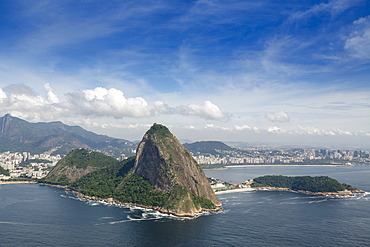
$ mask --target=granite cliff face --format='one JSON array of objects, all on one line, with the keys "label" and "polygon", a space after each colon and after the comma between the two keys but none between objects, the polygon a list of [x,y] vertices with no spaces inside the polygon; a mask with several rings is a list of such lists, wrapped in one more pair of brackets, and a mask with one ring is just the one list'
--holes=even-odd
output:
[{"label": "granite cliff face", "polygon": [[138,147],[134,168],[134,172],[138,175],[147,179],[152,186],[154,190],[159,191],[163,193],[176,194],[177,201],[173,201],[173,207],[167,207],[168,213],[173,213],[179,215],[194,215],[194,213],[200,212],[204,209],[197,203],[195,198],[203,198],[209,200],[217,207],[222,206],[212,189],[202,169],[192,157],[188,151],[166,127],[158,124],[154,124],[149,131],[147,131]]}]

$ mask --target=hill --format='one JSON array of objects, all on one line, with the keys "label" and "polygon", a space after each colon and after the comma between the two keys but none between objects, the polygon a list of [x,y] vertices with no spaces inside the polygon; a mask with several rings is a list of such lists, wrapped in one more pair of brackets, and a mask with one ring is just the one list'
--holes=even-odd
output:
[{"label": "hill", "polygon": [[209,154],[216,155],[221,153],[216,150],[227,151],[233,150],[233,148],[220,141],[199,141],[201,142],[189,143],[185,143],[184,146],[188,150],[195,155],[200,154]]},{"label": "hill", "polygon": [[129,156],[133,155],[132,151],[136,146],[128,140],[114,138],[103,135],[99,135],[84,129],[78,126],[70,126],[66,125],[61,122],[54,122],[46,123],[42,122],[38,123],[31,123],[7,114],[0,118],[0,152],[10,151],[13,152],[21,152],[40,153],[51,150],[55,150],[53,154],[66,154],[71,150],[75,148],[82,148],[97,149],[106,152],[115,157],[119,157],[122,153]]},{"label": "hill", "polygon": [[[108,159],[101,162],[95,162],[96,166],[92,165],[91,153],[84,150],[74,150],[59,162],[58,167],[54,168],[44,181],[59,184],[65,184],[70,188],[87,196],[92,196],[104,199],[110,198],[116,202],[134,204],[154,208],[159,211],[180,216],[192,216],[205,210],[215,210],[221,205],[213,191],[203,171],[190,154],[170,132],[165,126],[154,124],[144,136],[138,147],[136,157],[132,157],[125,161],[108,163]],[[69,176],[75,179],[66,181],[62,178]],[[69,169],[74,166],[74,170]]]},{"label": "hill", "polygon": [[325,176],[318,176],[314,177],[308,176],[298,176],[294,177],[284,176],[275,176],[267,175],[269,176],[264,176],[253,179],[253,182],[251,186],[255,188],[262,187],[286,188],[291,190],[305,192],[321,193],[345,191],[346,190],[354,192],[360,191],[360,190],[350,185],[340,183],[336,180],[332,178]]},{"label": "hill", "polygon": [[64,185],[68,185],[80,178],[92,172],[108,166],[115,165],[119,163],[116,159],[98,152],[93,152],[86,149],[80,148],[82,149],[74,149],[69,153],[61,160],[57,164],[51,171],[46,178],[43,179],[42,182],[53,184]]},{"label": "hill", "polygon": [[[164,125],[155,124],[147,132],[144,136],[137,150],[137,154],[134,169],[135,174],[147,179],[152,186],[154,190],[164,193],[168,193],[171,199],[169,204],[163,206],[170,212],[178,215],[185,214],[193,215],[198,212],[200,212],[204,209],[208,209],[208,205],[213,207],[221,205],[214,193],[202,169],[192,157],[189,152]],[[207,206],[198,203],[201,201],[205,202]]]}]

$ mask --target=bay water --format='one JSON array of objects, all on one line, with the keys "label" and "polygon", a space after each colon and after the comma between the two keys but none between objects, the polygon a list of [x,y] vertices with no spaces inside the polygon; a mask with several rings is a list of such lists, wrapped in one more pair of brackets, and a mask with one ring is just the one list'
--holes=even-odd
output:
[{"label": "bay water", "polygon": [[144,210],[134,207],[126,208],[103,203],[98,201],[88,201],[78,198],[62,189],[34,184],[22,184],[0,185],[0,246],[370,246],[370,184],[370,165],[365,165],[331,167],[323,166],[280,166],[235,168],[224,170],[207,170],[205,175],[234,183],[264,175],[294,175],[329,176],[341,182],[351,184],[367,192],[354,197],[340,198],[307,195],[289,192],[258,191],[223,194],[217,195],[223,204],[223,211],[204,215],[191,219],[168,216],[152,210]]}]

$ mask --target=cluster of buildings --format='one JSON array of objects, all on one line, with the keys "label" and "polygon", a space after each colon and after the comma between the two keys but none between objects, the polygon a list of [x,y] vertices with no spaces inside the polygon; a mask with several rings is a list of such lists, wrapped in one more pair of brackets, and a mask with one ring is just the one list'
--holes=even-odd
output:
[{"label": "cluster of buildings", "polygon": [[[23,178],[30,178],[39,179],[44,177],[48,174],[52,167],[56,165],[58,161],[62,159],[61,155],[50,155],[50,151],[40,154],[36,154],[32,155],[28,152],[17,152],[13,153],[8,151],[9,152],[0,153],[0,166],[4,169],[9,171],[9,175],[0,174],[0,180],[16,179]],[[128,158],[123,154],[117,159],[121,161]],[[95,150],[99,152],[101,150]]]},{"label": "cluster of buildings", "polygon": [[34,178],[38,179],[43,177],[47,175],[51,167],[55,166],[57,162],[61,159],[60,155],[53,156],[47,153],[31,155],[30,153],[26,152],[18,152],[14,153],[7,151],[9,152],[0,153],[0,165],[3,169],[8,170],[10,174],[9,176],[0,173],[0,179],[4,180],[16,178]]},{"label": "cluster of buildings", "polygon": [[331,163],[335,164],[370,163],[370,153],[367,151],[339,150],[317,149],[302,149],[280,150],[258,149],[235,149],[230,151],[221,150],[217,150],[219,154],[215,155],[211,154],[204,154],[198,153],[192,155],[199,164],[259,164],[314,164]]},{"label": "cluster of buildings", "polygon": [[253,179],[247,180],[247,181],[235,184],[231,184],[223,181],[219,179],[214,178],[210,178],[209,180],[211,187],[215,192],[220,191],[230,190],[234,189],[251,188],[251,184],[253,183]]}]

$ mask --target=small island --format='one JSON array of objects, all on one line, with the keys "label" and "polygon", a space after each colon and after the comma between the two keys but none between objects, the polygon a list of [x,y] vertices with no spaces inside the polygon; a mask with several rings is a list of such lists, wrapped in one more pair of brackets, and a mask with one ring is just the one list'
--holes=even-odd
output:
[{"label": "small island", "polygon": [[346,196],[347,195],[352,196],[356,193],[363,193],[365,192],[351,185],[341,183],[334,179],[327,176],[298,176],[290,177],[292,176],[270,175],[259,177],[252,180],[251,187],[260,190],[270,190],[289,191],[293,191],[307,194],[318,195]]}]

